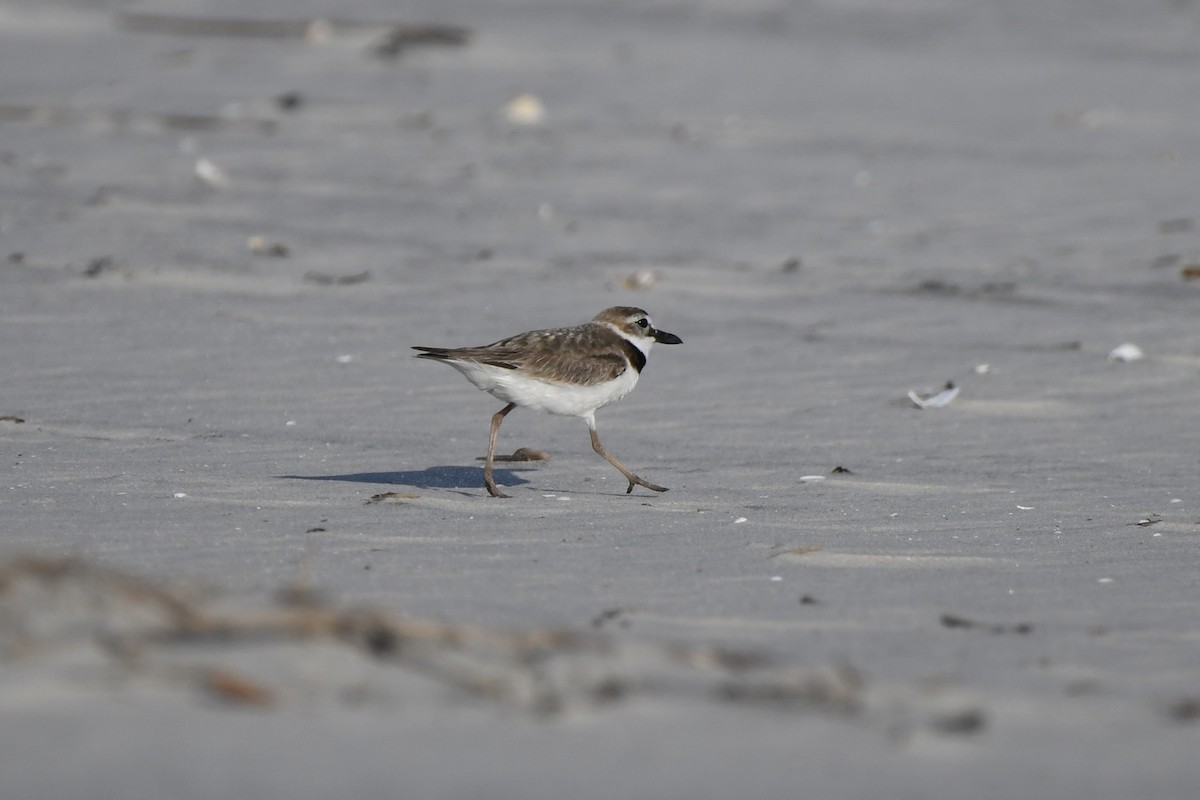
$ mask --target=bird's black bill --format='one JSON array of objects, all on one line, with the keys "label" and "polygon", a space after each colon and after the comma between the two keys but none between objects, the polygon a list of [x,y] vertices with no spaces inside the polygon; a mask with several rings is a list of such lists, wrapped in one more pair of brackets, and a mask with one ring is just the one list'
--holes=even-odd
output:
[{"label": "bird's black bill", "polygon": [[654,330],[653,337],[656,342],[663,344],[681,344],[682,340],[677,335],[659,330]]}]

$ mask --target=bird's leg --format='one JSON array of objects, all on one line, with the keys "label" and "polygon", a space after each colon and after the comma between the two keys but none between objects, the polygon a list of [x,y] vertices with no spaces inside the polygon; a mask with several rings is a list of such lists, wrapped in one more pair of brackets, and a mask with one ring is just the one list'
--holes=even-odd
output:
[{"label": "bird's leg", "polygon": [[498,432],[505,415],[515,408],[516,404],[510,403],[492,416],[489,442],[484,471],[484,483],[490,495],[494,497],[505,498],[511,497],[498,489],[493,477],[493,465]]},{"label": "bird's leg", "polygon": [[594,427],[589,426],[591,442],[594,451],[604,458],[617,469],[629,482],[627,493],[631,493],[636,484],[657,492],[667,492],[667,487],[658,486],[642,479],[628,469],[615,458],[607,452],[602,444]]}]

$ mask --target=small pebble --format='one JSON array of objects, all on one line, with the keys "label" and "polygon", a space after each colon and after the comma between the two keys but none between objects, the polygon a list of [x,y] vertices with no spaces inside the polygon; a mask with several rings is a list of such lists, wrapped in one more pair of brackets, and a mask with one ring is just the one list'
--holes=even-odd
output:
[{"label": "small pebble", "polygon": [[546,108],[537,96],[529,93],[524,93],[510,100],[502,109],[503,116],[510,124],[525,126],[533,126],[538,125],[545,121],[547,114]]}]

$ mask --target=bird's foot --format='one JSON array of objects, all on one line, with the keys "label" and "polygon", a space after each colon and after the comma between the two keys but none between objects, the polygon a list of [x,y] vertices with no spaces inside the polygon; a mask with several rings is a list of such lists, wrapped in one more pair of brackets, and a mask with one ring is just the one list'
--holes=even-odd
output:
[{"label": "bird's foot", "polygon": [[511,496],[504,493],[498,488],[494,480],[485,480],[485,485],[489,493],[492,497],[503,498],[510,498]]},{"label": "bird's foot", "polygon": [[629,482],[627,490],[627,494],[631,493],[635,485],[640,485],[655,492],[664,492],[668,491],[668,487],[663,487],[646,481],[635,475],[628,478]]}]

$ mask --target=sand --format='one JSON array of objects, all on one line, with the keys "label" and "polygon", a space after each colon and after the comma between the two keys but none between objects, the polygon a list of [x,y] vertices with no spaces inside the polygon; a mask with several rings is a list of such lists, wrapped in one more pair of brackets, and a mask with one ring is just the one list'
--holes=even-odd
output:
[{"label": "sand", "polygon": [[[1200,792],[1200,648],[1198,463],[1200,92],[1199,10],[1189,3],[1045,2],[478,2],[95,2],[11,0],[0,5],[0,663],[0,795],[16,798],[395,797],[927,797],[1185,798]],[[413,359],[410,345],[476,345],[531,328],[575,324],[615,304],[641,306],[685,344],[655,349],[635,393],[597,416],[607,448],[666,494],[635,490],[591,451],[583,423],[519,410],[506,418],[499,450],[537,447],[549,461],[498,465],[509,500],[487,498],[481,479],[489,416],[501,406],[448,369]],[[961,391],[944,409],[913,405],[950,382]],[[1123,343],[1138,345],[1142,359],[1109,359]]]}]

